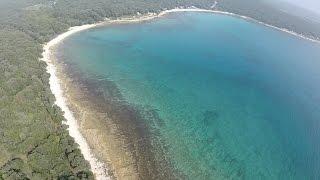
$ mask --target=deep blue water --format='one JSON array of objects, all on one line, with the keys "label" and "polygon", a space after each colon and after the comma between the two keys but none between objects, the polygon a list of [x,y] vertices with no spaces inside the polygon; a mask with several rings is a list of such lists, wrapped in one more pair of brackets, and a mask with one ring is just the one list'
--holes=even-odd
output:
[{"label": "deep blue water", "polygon": [[164,140],[168,148],[166,154],[176,169],[190,179],[320,179],[320,159],[320,45],[258,24],[233,17],[215,14],[194,12],[174,13],[158,19],[142,23],[110,25],[89,30],[73,35],[61,46],[67,62],[71,62],[75,67],[88,74],[97,75],[107,78],[116,84],[126,101],[135,105],[155,109],[165,125],[157,128],[161,132],[157,136]]}]

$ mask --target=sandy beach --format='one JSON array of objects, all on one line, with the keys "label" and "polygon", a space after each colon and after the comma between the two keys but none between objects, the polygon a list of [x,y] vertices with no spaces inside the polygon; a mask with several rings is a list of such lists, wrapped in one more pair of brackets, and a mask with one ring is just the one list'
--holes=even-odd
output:
[{"label": "sandy beach", "polygon": [[[78,26],[70,28],[68,31],[58,36],[43,46],[43,58],[41,59],[47,63],[47,71],[50,75],[49,81],[51,90],[54,95],[56,99],[55,104],[60,107],[64,114],[66,120],[64,123],[69,126],[68,130],[71,137],[72,136],[77,144],[79,144],[79,147],[84,157],[90,164],[92,171],[97,179],[110,179],[109,168],[105,160],[100,160],[93,151],[88,142],[93,140],[87,140],[82,133],[81,128],[75,114],[70,107],[67,97],[65,96],[63,80],[59,79],[58,70],[54,60],[56,60],[53,52],[55,48],[67,38],[73,34],[92,28],[108,24],[117,23],[131,23],[145,21],[160,17],[173,12],[184,12],[188,11],[193,12],[205,12],[221,14],[234,16],[258,23],[293,35],[304,39],[319,43],[319,41],[314,39],[309,38],[297,33],[260,22],[248,17],[242,16],[235,14],[226,12],[211,10],[200,9],[193,7],[189,8],[179,8],[168,10],[163,11],[159,14],[151,13],[144,15],[139,15],[131,17],[118,19],[114,20],[106,19],[105,21],[94,24]],[[112,164],[112,159],[109,159],[110,163]],[[93,147],[94,142],[91,143]],[[97,144],[100,142],[95,142]]]},{"label": "sandy beach", "polygon": [[57,75],[57,71],[56,67],[53,62],[54,58],[52,54],[52,49],[63,40],[70,35],[83,30],[96,26],[96,24],[93,25],[85,25],[83,26],[70,28],[70,30],[58,36],[44,46],[43,59],[41,59],[47,63],[47,71],[50,75],[49,84],[50,84],[50,88],[56,99],[55,104],[60,107],[63,112],[64,112],[64,116],[66,120],[64,123],[69,126],[68,130],[71,137],[72,136],[77,144],[79,144],[79,147],[84,157],[90,164],[92,170],[94,174],[97,179],[108,179],[107,169],[105,165],[101,162],[96,159],[92,153],[85,139],[80,132],[78,124],[73,114],[67,105],[61,86],[61,81]]},{"label": "sandy beach", "polygon": [[[68,130],[71,137],[73,137],[76,143],[79,144],[79,147],[85,159],[90,163],[91,169],[94,174],[96,179],[103,180],[110,179],[111,175],[108,174],[108,171],[110,171],[105,162],[98,160],[89,145],[87,141],[81,132],[79,123],[77,119],[75,118],[76,114],[71,109],[71,104],[67,104],[71,100],[66,98],[64,86],[66,81],[62,80],[62,77],[59,78],[59,71],[55,62],[54,49],[68,37],[73,34],[92,28],[103,25],[117,23],[130,23],[139,22],[143,21],[150,20],[159,16],[159,15],[153,13],[149,13],[141,16],[135,16],[127,18],[123,18],[114,20],[107,19],[104,21],[93,24],[71,27],[68,31],[64,33],[59,35],[43,46],[43,57],[41,60],[45,61],[47,65],[47,71],[50,75],[49,84],[50,84],[50,88],[56,99],[55,104],[60,107],[64,114],[66,120],[64,123],[69,126]],[[98,134],[93,134],[92,137],[94,137]],[[99,142],[95,143],[99,145]]]}]

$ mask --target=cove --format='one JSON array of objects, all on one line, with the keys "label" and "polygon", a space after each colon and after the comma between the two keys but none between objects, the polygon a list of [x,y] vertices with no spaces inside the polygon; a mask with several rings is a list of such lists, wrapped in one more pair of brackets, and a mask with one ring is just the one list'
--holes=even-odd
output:
[{"label": "cove", "polygon": [[[195,12],[179,12],[149,21],[124,24],[113,24],[95,28],[73,35],[57,48],[62,61],[74,71],[80,72],[80,80],[93,81],[107,78],[107,82],[96,83],[96,88],[103,90],[111,84],[119,91],[114,96],[122,95],[120,100],[138,110],[148,133],[150,151],[157,161],[167,161],[173,174],[180,179],[316,179],[320,177],[320,105],[320,44],[302,39],[274,29],[238,18],[219,14]],[[117,123],[124,123],[120,118]],[[159,143],[154,143],[156,138]]]}]

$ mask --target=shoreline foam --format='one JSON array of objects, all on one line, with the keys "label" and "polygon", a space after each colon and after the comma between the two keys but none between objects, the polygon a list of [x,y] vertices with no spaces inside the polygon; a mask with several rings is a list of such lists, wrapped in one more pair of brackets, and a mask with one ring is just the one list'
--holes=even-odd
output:
[{"label": "shoreline foam", "polygon": [[246,20],[266,26],[280,31],[285,32],[294,36],[307,40],[318,43],[320,43],[320,39],[314,39],[290,30],[286,29],[287,28],[282,28],[262,22],[250,17],[237,14],[223,11],[215,10],[200,9],[195,7],[191,7],[193,8],[177,8],[169,10],[161,11],[163,12],[159,13],[157,17],[160,17],[169,13],[176,12],[205,12],[219,14],[232,16]]},{"label": "shoreline foam", "polygon": [[72,112],[67,105],[65,97],[63,96],[63,92],[61,86],[61,81],[57,75],[57,71],[56,67],[53,62],[54,59],[53,54],[51,51],[52,49],[67,37],[74,33],[90,28],[95,26],[96,24],[93,25],[86,25],[72,28],[68,31],[58,36],[52,40],[44,46],[43,59],[41,59],[47,63],[47,71],[50,75],[49,82],[50,88],[56,99],[55,104],[60,107],[64,114],[66,121],[63,123],[68,125],[68,129],[70,136],[74,138],[75,142],[79,145],[79,148],[85,159],[90,163],[91,169],[97,179],[105,180],[106,179],[110,179],[108,175],[107,170],[105,164],[96,159],[92,153],[90,148],[84,137],[82,135],[79,130],[79,126]]},{"label": "shoreline foam", "polygon": [[64,114],[66,121],[62,123],[69,125],[68,130],[71,137],[73,137],[76,143],[79,144],[79,147],[85,159],[90,163],[91,169],[94,174],[96,179],[110,179],[110,176],[108,174],[108,169],[104,163],[99,161],[94,155],[91,150],[86,140],[80,132],[78,123],[75,118],[73,113],[68,106],[61,87],[61,81],[57,75],[57,69],[54,63],[54,56],[52,50],[60,43],[72,34],[85,30],[106,24],[119,23],[125,23],[140,22],[154,19],[155,18],[163,16],[169,13],[178,12],[206,12],[226,15],[233,16],[258,23],[277,30],[288,33],[297,37],[314,42],[320,43],[320,41],[315,39],[310,38],[298,33],[291,31],[287,29],[281,28],[261,22],[249,17],[227,12],[215,10],[200,9],[193,7],[189,8],[177,8],[163,11],[157,14],[155,13],[150,13],[146,15],[140,16],[134,16],[130,18],[125,18],[113,20],[107,19],[104,21],[93,24],[72,27],[66,32],[59,35],[44,45],[43,50],[43,58],[41,59],[47,63],[47,71],[50,75],[49,82],[50,88],[56,99],[55,104],[60,107]]},{"label": "shoreline foam", "polygon": [[79,145],[79,148],[85,159],[89,162],[91,169],[94,174],[95,178],[99,180],[104,180],[111,179],[106,166],[106,164],[98,160],[94,155],[86,140],[80,131],[78,121],[75,119],[74,112],[72,112],[68,106],[66,98],[62,89],[61,84],[62,80],[58,78],[57,72],[57,68],[54,63],[55,59],[53,52],[55,47],[64,40],[68,37],[78,32],[82,31],[105,24],[119,23],[138,22],[154,19],[158,15],[151,13],[146,15],[138,17],[118,19],[116,20],[111,20],[107,19],[104,21],[93,24],[89,24],[85,25],[72,27],[66,32],[59,35],[47,43],[43,46],[42,61],[46,62],[47,66],[47,71],[50,75],[49,82],[51,90],[56,99],[55,104],[60,107],[64,114],[66,121],[62,122],[67,125],[70,136],[74,138],[75,142]]}]

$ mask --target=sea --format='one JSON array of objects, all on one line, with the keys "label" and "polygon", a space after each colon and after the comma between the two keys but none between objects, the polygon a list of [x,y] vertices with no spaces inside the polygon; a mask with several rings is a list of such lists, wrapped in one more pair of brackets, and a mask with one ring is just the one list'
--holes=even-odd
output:
[{"label": "sea", "polygon": [[[102,79],[108,79],[95,84],[102,90],[110,84],[120,93],[108,94],[110,96],[121,96],[121,101],[113,103],[125,103],[140,111],[142,122],[151,141],[151,151],[156,153],[161,151],[162,156],[157,156],[157,161],[168,161],[173,172],[182,179],[291,179],[320,179],[320,43],[314,42],[247,20],[233,16],[206,12],[174,12],[155,19],[141,22],[113,24],[98,27],[72,35],[59,46],[59,51],[63,60],[74,71],[79,72],[86,81]],[[160,139],[161,144],[152,143],[152,139]],[[152,112],[152,117],[143,111]]]}]

